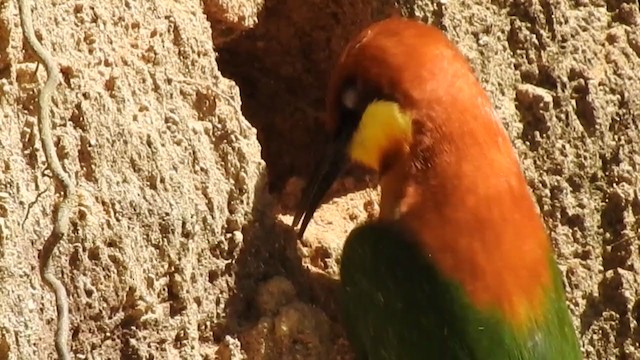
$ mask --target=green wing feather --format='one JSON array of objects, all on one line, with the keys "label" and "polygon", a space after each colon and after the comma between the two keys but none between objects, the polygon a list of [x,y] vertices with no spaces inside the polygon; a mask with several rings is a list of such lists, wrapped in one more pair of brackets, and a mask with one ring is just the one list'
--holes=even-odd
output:
[{"label": "green wing feather", "polygon": [[448,359],[477,359],[566,360],[581,359],[578,343],[566,305],[560,275],[551,254],[549,263],[554,269],[554,287],[549,289],[544,322],[532,326],[531,332],[518,334],[503,321],[498,314],[479,311],[466,299],[460,287],[443,278],[418,248],[409,233],[395,224],[378,222],[361,226],[351,232],[344,245],[340,272],[342,285],[343,319],[348,337],[359,359],[377,360]]}]

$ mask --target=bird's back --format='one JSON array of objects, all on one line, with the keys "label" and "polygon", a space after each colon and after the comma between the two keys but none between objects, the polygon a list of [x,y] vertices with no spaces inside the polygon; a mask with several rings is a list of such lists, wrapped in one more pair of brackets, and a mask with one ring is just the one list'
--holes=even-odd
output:
[{"label": "bird's back", "polygon": [[576,360],[581,358],[570,317],[565,307],[562,286],[554,264],[550,261],[556,275],[553,289],[547,293],[545,304],[545,316],[537,323],[524,332],[518,332],[508,326],[497,313],[479,311],[468,300],[459,286],[442,276],[417,247],[414,236],[404,228],[393,222],[375,222],[355,229],[349,236],[344,247],[341,267],[344,309],[343,321],[354,348],[360,359],[376,360],[417,359],[461,360],[465,359],[518,360]]}]

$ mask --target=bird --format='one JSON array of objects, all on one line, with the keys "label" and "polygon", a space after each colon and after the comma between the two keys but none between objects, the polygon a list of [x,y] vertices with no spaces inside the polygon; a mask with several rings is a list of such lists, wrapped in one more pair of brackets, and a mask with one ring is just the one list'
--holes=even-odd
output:
[{"label": "bird", "polygon": [[378,173],[381,191],[378,217],[354,228],[345,238],[340,261],[341,320],[348,340],[357,358],[371,360],[410,359],[553,359],[572,360],[581,358],[581,349],[568,307],[563,280],[545,224],[529,188],[517,155],[491,101],[467,59],[442,30],[418,20],[395,16],[368,25],[347,44],[329,77],[324,122],[330,138],[323,159],[319,162],[303,192],[292,226],[299,227],[298,238],[302,238],[313,215],[331,186],[349,165],[354,163]]}]

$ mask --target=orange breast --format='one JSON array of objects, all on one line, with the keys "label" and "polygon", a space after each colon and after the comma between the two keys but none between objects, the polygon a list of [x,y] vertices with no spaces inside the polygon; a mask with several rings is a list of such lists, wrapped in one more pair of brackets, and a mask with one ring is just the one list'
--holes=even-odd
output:
[{"label": "orange breast", "polygon": [[402,217],[420,236],[424,249],[444,275],[459,282],[474,304],[482,308],[497,310],[515,324],[526,324],[541,311],[545,293],[551,283],[549,258],[551,249],[543,223],[538,213],[506,133],[488,108],[481,106],[484,101],[471,100],[464,104],[458,104],[457,111],[424,116],[438,116],[438,121],[421,118],[416,123],[430,124],[416,130],[413,153],[408,168],[411,172],[406,184],[397,184],[407,189],[400,203]]}]

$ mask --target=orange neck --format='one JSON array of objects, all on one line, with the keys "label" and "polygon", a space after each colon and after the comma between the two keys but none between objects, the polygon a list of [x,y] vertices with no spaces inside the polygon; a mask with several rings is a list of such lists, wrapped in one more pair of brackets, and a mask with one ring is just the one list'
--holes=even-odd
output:
[{"label": "orange neck", "polygon": [[507,134],[488,109],[485,113],[455,114],[468,117],[457,123],[455,118],[443,119],[440,113],[439,123],[448,126],[426,128],[426,124],[439,124],[433,121],[415,121],[413,152],[386,174],[382,181],[381,217],[396,218],[405,223],[418,234],[423,248],[444,275],[460,284],[472,303],[480,308],[496,310],[514,325],[529,323],[531,314],[539,313],[545,291],[551,283],[549,259],[551,249],[543,223],[537,211]]}]

